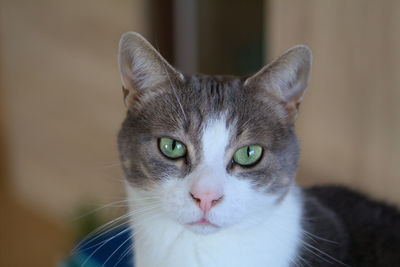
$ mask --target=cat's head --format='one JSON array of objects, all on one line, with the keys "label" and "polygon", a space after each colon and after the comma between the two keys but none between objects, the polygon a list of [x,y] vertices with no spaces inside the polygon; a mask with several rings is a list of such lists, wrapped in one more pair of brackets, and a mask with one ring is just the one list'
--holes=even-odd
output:
[{"label": "cat's head", "polygon": [[186,76],[175,69],[138,33],[125,33],[121,38],[119,50],[119,65],[123,86],[125,104],[128,109],[127,116],[120,131],[118,140],[121,160],[132,202],[143,210],[153,207],[152,214],[173,221],[198,233],[211,233],[256,217],[260,211],[273,211],[293,185],[299,156],[299,148],[294,129],[294,123],[298,109],[309,80],[312,58],[311,51],[305,46],[294,47],[252,76],[246,78],[202,75]]}]

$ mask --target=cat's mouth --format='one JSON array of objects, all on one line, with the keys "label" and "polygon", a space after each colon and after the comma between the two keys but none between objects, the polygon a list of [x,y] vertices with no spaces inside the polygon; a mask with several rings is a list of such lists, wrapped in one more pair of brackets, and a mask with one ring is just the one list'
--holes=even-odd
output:
[{"label": "cat's mouth", "polygon": [[196,225],[213,226],[218,228],[220,227],[210,222],[205,218],[203,216],[203,218],[197,221],[195,221],[187,224],[190,225]]},{"label": "cat's mouth", "polygon": [[217,225],[210,222],[210,221],[203,217],[199,220],[189,223],[186,224],[191,230],[197,233],[206,234],[217,232],[221,227]]}]

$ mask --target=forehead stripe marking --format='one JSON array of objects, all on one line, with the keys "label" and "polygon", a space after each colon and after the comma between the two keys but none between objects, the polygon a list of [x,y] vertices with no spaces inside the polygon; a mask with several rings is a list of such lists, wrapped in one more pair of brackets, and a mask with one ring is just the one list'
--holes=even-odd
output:
[{"label": "forehead stripe marking", "polygon": [[224,117],[218,119],[209,121],[203,131],[202,142],[202,148],[204,160],[205,164],[211,164],[215,166],[223,166],[225,155],[225,150],[229,143],[229,129],[226,128],[226,120]]}]

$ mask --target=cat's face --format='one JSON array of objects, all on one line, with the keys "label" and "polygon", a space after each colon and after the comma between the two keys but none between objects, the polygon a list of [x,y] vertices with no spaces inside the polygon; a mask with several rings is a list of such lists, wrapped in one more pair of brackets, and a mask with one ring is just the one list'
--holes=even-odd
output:
[{"label": "cat's face", "polygon": [[175,70],[139,35],[130,33],[124,35],[120,43],[120,68],[125,94],[125,102],[129,110],[119,135],[119,146],[122,164],[133,205],[140,203],[136,208],[145,210],[147,206],[156,206],[152,213],[180,224],[197,233],[210,233],[257,218],[258,213],[274,209],[293,183],[296,172],[299,150],[293,124],[297,109],[308,81],[311,58],[308,48],[302,47],[293,49],[249,79],[211,76],[184,76]]}]

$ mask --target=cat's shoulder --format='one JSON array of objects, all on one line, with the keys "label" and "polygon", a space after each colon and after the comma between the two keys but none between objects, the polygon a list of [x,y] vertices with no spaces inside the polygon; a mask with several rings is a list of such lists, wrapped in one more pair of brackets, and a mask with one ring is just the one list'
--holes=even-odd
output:
[{"label": "cat's shoulder", "polygon": [[[400,213],[397,207],[372,198],[355,190],[341,186],[317,186],[303,189],[304,203],[304,211],[305,217],[309,217],[310,221],[305,225],[307,230],[335,241],[348,252],[341,255],[336,254],[336,257],[353,266],[396,266],[400,260],[399,248],[400,246]],[[319,244],[322,249],[328,252],[330,247],[326,244]],[[330,251],[331,255],[335,255],[337,248]]]},{"label": "cat's shoulder", "polygon": [[392,226],[396,224],[400,226],[400,213],[398,207],[387,203],[381,200],[377,200],[358,191],[347,187],[336,185],[330,185],[326,186],[315,186],[303,189],[303,193],[305,197],[307,206],[307,202],[317,201],[324,206],[344,216],[348,215],[353,217],[352,221],[357,220],[361,220],[365,222],[375,222],[381,225],[387,224]]}]

